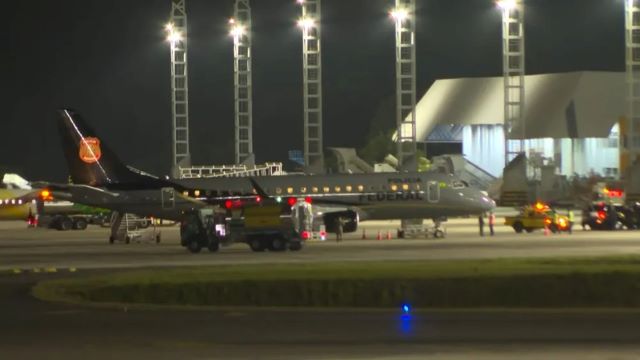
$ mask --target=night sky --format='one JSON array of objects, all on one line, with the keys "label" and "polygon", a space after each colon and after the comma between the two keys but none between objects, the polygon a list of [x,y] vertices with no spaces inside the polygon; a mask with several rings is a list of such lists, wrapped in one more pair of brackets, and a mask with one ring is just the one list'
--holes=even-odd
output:
[{"label": "night sky", "polygon": [[[1,66],[5,82],[0,147],[0,168],[18,172],[31,179],[58,181],[66,179],[67,171],[55,126],[55,109],[68,106],[78,110],[125,162],[151,173],[168,174],[171,160],[170,59],[163,28],[168,19],[171,0],[21,0],[3,3],[5,26]],[[393,0],[324,0],[323,5],[324,125],[326,146],[362,147],[373,117],[394,94],[394,26],[387,14]],[[258,161],[285,161],[288,150],[302,148],[302,93],[301,34],[295,23],[301,12],[294,0],[253,0],[254,146]],[[227,164],[233,162],[233,76],[232,41],[228,34],[227,20],[232,14],[233,0],[187,0],[189,31],[189,58],[191,149],[194,164]],[[624,21],[622,0],[528,0],[526,26],[527,74],[588,70],[624,71]],[[501,16],[491,0],[417,0],[417,65],[419,98],[437,78],[501,75]],[[387,121],[391,125],[396,121],[391,115]]]}]

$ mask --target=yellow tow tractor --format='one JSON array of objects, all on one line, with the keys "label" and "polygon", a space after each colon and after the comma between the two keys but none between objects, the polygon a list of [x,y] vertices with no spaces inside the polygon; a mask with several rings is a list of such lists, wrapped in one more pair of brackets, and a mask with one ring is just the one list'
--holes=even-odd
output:
[{"label": "yellow tow tractor", "polygon": [[515,216],[509,216],[505,217],[505,225],[513,227],[516,233],[522,233],[523,231],[531,232],[537,229],[543,229],[546,227],[554,233],[561,231],[569,231],[569,220],[567,216],[561,215],[547,205],[539,202],[535,204],[522,207],[519,214]]}]

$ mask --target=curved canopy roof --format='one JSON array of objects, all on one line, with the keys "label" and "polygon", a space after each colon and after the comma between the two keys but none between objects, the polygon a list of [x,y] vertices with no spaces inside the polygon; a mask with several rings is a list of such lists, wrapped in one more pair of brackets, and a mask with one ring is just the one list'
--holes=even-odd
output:
[{"label": "curved canopy roof", "polygon": [[[606,72],[587,71],[579,72],[533,75],[525,76],[525,122],[526,138],[571,138],[608,137],[612,127],[626,111],[625,92],[625,74],[621,72]],[[479,125],[484,124],[502,124],[504,107],[503,102],[503,77],[490,77],[488,78],[469,78],[437,80],[417,104],[416,110],[417,140],[425,140],[437,124]],[[520,138],[522,133],[520,125],[515,125],[510,138]]]}]

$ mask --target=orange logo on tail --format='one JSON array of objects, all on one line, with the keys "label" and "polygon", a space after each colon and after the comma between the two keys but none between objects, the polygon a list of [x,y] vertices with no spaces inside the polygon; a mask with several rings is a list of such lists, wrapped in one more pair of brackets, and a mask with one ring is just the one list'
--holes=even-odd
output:
[{"label": "orange logo on tail", "polygon": [[91,164],[95,163],[101,158],[100,139],[92,137],[88,137],[80,140],[79,149],[79,156],[82,161],[86,163]]}]

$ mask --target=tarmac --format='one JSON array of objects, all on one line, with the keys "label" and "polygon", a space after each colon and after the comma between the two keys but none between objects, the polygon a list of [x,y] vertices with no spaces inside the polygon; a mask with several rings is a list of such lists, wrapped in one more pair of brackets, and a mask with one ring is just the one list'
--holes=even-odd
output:
[{"label": "tarmac", "polygon": [[[640,254],[640,231],[607,232],[575,231],[573,235],[516,234],[510,229],[499,225],[495,237],[479,237],[474,219],[463,219],[450,222],[445,239],[385,239],[387,231],[392,232],[398,224],[394,222],[365,223],[368,239],[363,241],[360,230],[338,243],[333,239],[311,242],[300,252],[272,253],[253,253],[243,244],[234,245],[217,253],[191,254],[179,246],[177,228],[162,228],[162,243],[107,244],[108,229],[92,227],[85,231],[60,231],[41,229],[26,229],[22,223],[0,223],[0,353],[3,358],[46,359],[135,359],[151,357],[162,359],[512,359],[640,359],[640,310],[618,311],[566,309],[509,311],[501,310],[416,311],[404,315],[400,310],[324,309],[200,309],[150,308],[125,306],[104,308],[42,302],[30,296],[30,287],[44,279],[119,271],[123,268],[166,266],[188,266],[247,263],[330,261],[407,260],[441,261],[459,259]],[[379,229],[385,240],[370,239]]]}]

